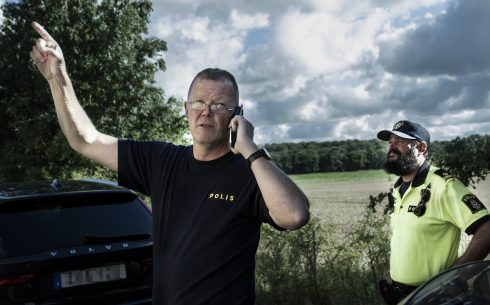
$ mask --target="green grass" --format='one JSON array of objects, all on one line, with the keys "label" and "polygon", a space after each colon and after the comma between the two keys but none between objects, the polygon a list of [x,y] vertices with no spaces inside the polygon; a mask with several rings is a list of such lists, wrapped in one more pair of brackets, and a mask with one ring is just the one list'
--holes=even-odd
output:
[{"label": "green grass", "polygon": [[290,178],[296,183],[300,185],[316,183],[330,182],[351,181],[358,181],[381,180],[390,178],[395,179],[387,174],[382,170],[361,170],[363,171],[341,172],[313,173],[309,174],[289,175]]}]

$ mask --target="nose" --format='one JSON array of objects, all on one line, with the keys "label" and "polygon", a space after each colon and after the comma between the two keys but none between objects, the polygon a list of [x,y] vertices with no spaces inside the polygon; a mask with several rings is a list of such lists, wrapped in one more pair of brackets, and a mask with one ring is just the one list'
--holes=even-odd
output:
[{"label": "nose", "polygon": [[211,109],[211,105],[205,104],[205,108],[206,109],[202,110],[202,115],[205,116],[210,116],[212,112]]}]

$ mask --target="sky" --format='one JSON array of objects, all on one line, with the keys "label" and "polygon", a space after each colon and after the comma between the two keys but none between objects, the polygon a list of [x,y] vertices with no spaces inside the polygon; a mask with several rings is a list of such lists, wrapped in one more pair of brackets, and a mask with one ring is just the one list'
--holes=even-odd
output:
[{"label": "sky", "polygon": [[[255,141],[260,144],[309,141],[327,141],[353,139],[365,140],[375,138],[378,130],[389,129],[398,121],[406,119],[421,123],[430,131],[433,140],[448,140],[473,134],[490,134],[490,5],[489,0],[206,0],[161,0],[152,2],[154,9],[149,26],[150,34],[167,42],[168,51],[164,54],[167,69],[157,75],[157,84],[163,88],[167,97],[173,96],[186,99],[188,87],[196,73],[207,67],[218,67],[229,71],[236,77],[240,90],[240,103],[244,105],[244,116],[255,125]],[[3,16],[0,10],[0,23]]]},{"label": "sky", "polygon": [[196,73],[207,67],[218,67],[229,71],[236,77],[240,90],[240,101],[244,106],[244,116],[255,125],[255,139],[259,144],[308,141],[326,141],[352,139],[374,139],[378,130],[389,129],[399,120],[407,119],[423,124],[430,131],[433,140],[448,140],[473,134],[490,134],[490,17],[490,0],[266,0],[165,0],[155,1],[150,26],[150,34],[167,41],[168,50],[165,55],[167,70],[157,75],[158,84],[165,90],[166,95],[186,98],[188,87]]}]

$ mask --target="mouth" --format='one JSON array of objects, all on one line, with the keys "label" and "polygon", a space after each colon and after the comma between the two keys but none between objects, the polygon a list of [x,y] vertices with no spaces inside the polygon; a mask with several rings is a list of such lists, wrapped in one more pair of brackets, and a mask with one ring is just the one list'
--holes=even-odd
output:
[{"label": "mouth", "polygon": [[399,158],[401,154],[395,151],[392,150],[388,152],[387,157],[388,159],[392,159]]},{"label": "mouth", "polygon": [[213,125],[205,123],[200,123],[202,124],[198,124],[198,127],[206,128],[210,128],[214,127]]},{"label": "mouth", "polygon": [[387,155],[388,159],[395,159],[399,156],[393,153],[391,153]]}]

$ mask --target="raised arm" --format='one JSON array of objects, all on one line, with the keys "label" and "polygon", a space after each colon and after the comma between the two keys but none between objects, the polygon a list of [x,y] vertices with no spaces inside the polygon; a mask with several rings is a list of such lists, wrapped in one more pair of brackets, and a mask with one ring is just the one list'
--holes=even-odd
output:
[{"label": "raised arm", "polygon": [[[307,223],[309,219],[309,202],[306,196],[296,184],[279,168],[272,162],[264,158],[259,158],[252,163],[251,167],[266,204],[269,210],[270,215],[276,224],[285,229],[293,230],[299,228]],[[246,158],[259,149],[257,145],[253,142],[253,125],[241,116],[237,116],[231,121],[230,125],[233,130],[237,130],[237,140],[233,152],[240,153]]]},{"label": "raised arm", "polygon": [[36,22],[32,22],[32,26],[39,36],[30,54],[31,59],[35,63],[43,77],[48,81],[52,94],[59,123],[61,128],[71,147],[76,151],[96,162],[112,170],[117,171],[117,162],[118,158],[117,145],[117,138],[101,133],[97,130],[79,103],[70,79],[67,72],[64,57],[61,49],[59,45],[41,25]]}]

